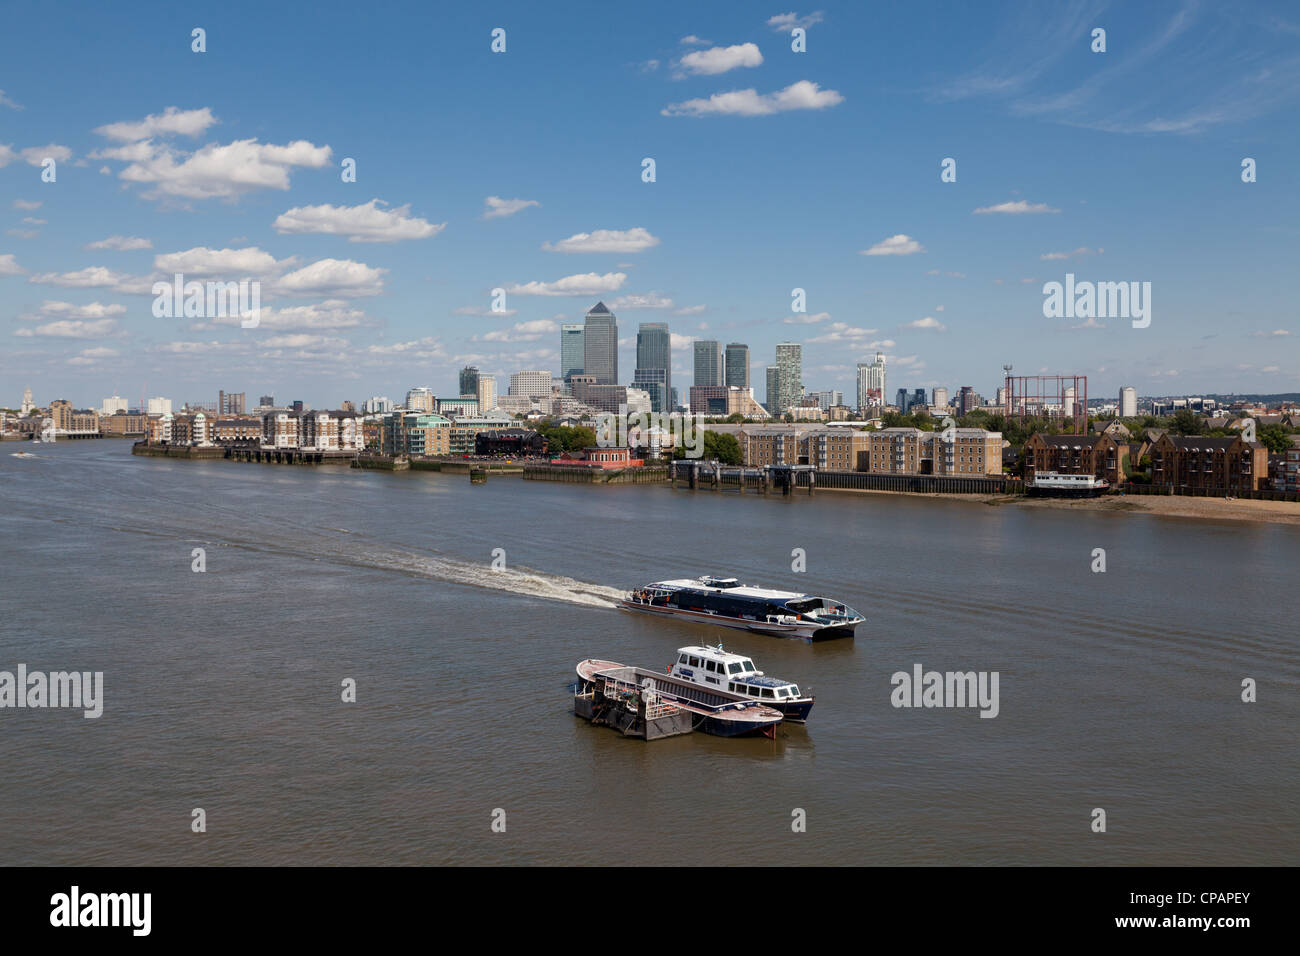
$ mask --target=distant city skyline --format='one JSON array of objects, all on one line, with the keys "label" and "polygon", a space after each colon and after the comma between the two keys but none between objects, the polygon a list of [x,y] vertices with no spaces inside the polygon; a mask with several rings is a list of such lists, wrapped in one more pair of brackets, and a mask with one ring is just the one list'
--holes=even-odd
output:
[{"label": "distant city skyline", "polygon": [[[498,55],[479,11],[448,9],[416,30],[327,1],[308,42],[299,42],[299,12],[234,3],[205,12],[209,52],[192,53],[188,27],[79,4],[75,20],[97,42],[69,58],[67,24],[32,6],[7,12],[1,102],[0,381],[44,395],[124,396],[283,392],[323,408],[337,395],[402,394],[416,382],[451,395],[465,365],[505,383],[519,370],[564,372],[559,333],[602,300],[622,323],[607,356],[619,384],[633,384],[639,324],[668,324],[673,380],[692,382],[694,341],[744,342],[756,397],[781,341],[800,344],[803,387],[857,394],[857,367],[882,352],[897,383],[995,394],[1001,372],[1087,374],[1092,394],[1286,393],[1297,389],[1300,348],[1289,281],[1297,251],[1300,68],[1293,53],[1300,17],[1288,4],[1021,7],[828,5],[787,15],[738,3],[617,8],[598,24],[514,2],[496,8],[510,45]],[[1069,276],[1090,283],[1151,283],[1151,324],[1135,329],[1127,318],[1045,318],[1044,286]],[[261,321],[245,328],[239,315],[157,317],[152,284],[179,275],[196,282],[258,282]],[[429,91],[455,83],[463,90],[425,124]],[[787,20],[807,23],[806,53],[792,51]],[[1091,29],[1107,28],[1108,52],[1090,51]]]}]

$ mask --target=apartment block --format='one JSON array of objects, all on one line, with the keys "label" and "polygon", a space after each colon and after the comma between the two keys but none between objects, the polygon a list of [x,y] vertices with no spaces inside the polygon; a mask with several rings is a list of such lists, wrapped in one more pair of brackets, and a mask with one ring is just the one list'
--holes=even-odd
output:
[{"label": "apartment block", "polygon": [[1113,485],[1126,480],[1129,448],[1128,443],[1118,441],[1111,433],[1103,433],[1091,435],[1034,435],[1024,444],[1025,476],[1028,481],[1038,472],[1054,472],[1064,474],[1086,474],[1105,479]]},{"label": "apartment block", "polygon": [[1267,478],[1268,454],[1266,446],[1258,442],[1245,442],[1241,437],[1215,438],[1192,436],[1171,436],[1165,433],[1150,448],[1152,483],[1182,493],[1203,491],[1220,494],[1263,489]]}]

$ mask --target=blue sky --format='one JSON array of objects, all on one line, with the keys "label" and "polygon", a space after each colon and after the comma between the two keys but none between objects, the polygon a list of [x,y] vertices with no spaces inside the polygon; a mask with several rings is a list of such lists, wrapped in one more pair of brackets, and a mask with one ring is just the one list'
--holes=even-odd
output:
[{"label": "blue sky", "polygon": [[[1132,383],[1143,394],[1300,391],[1294,277],[1300,227],[1297,103],[1300,99],[1300,10],[1289,4],[917,3],[760,7],[750,4],[484,4],[456,10],[423,5],[322,3],[310,11],[261,3],[96,5],[8,3],[0,48],[0,404],[16,405],[26,385],[42,403],[59,396],[89,406],[112,394],[212,401],[219,388],[328,406],[423,385],[451,395],[463,363],[497,374],[558,366],[558,328],[603,298],[620,318],[622,380],[631,381],[637,323],[666,320],[675,334],[675,381],[689,384],[692,338],[748,342],[758,398],[777,341],[804,341],[805,386],[853,393],[855,363],[885,351],[894,388],[971,385],[991,396],[1005,362],[1021,373],[1087,373],[1093,397]],[[261,326],[153,317],[150,283],[181,270],[191,279],[260,279],[264,310]],[[1070,272],[1080,280],[1151,282],[1153,321],[1045,319],[1042,286]],[[807,52],[791,51],[790,24],[805,24]],[[507,288],[507,316],[489,312],[494,287]],[[807,313],[791,313],[792,288],[806,289]],[[957,182],[939,181],[944,157],[957,160]],[[1257,161],[1257,182],[1241,182],[1242,158]],[[55,183],[40,181],[45,155],[57,159]],[[192,28],[206,30],[206,53],[191,52]],[[1093,28],[1106,29],[1106,53],[1091,52]],[[342,182],[340,162],[356,159],[357,182]],[[642,182],[642,158],[655,158],[657,181]],[[506,29],[506,53],[490,51],[495,27]]]}]

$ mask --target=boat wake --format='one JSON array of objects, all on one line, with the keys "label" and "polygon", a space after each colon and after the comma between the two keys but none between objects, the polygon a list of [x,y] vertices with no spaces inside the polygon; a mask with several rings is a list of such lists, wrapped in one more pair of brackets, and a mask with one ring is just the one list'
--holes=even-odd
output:
[{"label": "boat wake", "polygon": [[625,595],[624,590],[591,583],[527,568],[505,568],[495,571],[489,566],[438,556],[434,557],[391,551],[377,560],[372,566],[385,567],[410,575],[474,587],[500,591],[527,597],[551,600],[591,607],[613,608]]}]

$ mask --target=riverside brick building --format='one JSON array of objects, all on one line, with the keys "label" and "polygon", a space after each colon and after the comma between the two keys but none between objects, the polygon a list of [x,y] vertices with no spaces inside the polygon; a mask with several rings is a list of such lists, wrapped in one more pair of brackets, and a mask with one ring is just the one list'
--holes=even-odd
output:
[{"label": "riverside brick building", "polygon": [[1024,444],[1025,476],[1030,481],[1037,472],[1051,472],[1076,475],[1085,474],[1105,479],[1113,485],[1126,480],[1129,449],[1127,442],[1119,443],[1109,432],[1091,435],[1049,435],[1035,434]]},{"label": "riverside brick building", "polygon": [[1215,438],[1192,436],[1171,436],[1167,434],[1160,437],[1150,448],[1152,484],[1172,489],[1177,493],[1204,491],[1222,494],[1262,489],[1267,478],[1268,454],[1266,446],[1258,442],[1246,442],[1240,436]]}]

